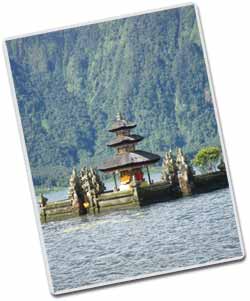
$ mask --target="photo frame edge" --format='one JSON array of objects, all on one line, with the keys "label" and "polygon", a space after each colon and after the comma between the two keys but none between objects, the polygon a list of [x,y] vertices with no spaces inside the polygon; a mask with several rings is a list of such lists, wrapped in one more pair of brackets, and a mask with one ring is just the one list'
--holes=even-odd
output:
[{"label": "photo frame edge", "polygon": [[[210,65],[207,52],[203,29],[200,16],[199,7],[194,2],[189,2],[181,4],[168,6],[155,9],[151,9],[135,13],[112,17],[66,26],[34,32],[27,34],[10,37],[3,40],[3,48],[5,63],[6,64],[12,99],[14,107],[21,145],[23,153],[25,164],[33,206],[37,226],[39,234],[39,238],[49,287],[50,293],[55,296],[81,291],[108,286],[116,284],[121,284],[136,280],[142,280],[157,276],[162,276],[174,273],[208,267],[230,262],[239,261],[244,259],[246,255],[242,233],[233,185],[223,133],[220,118],[215,92]],[[55,292],[53,288],[53,283],[49,268],[48,258],[46,251],[39,214],[37,209],[35,192],[33,183],[31,170],[29,162],[27,149],[24,136],[15,88],[12,74],[7,46],[7,41],[43,34],[69,29],[73,29],[82,26],[92,25],[121,19],[131,17],[140,16],[146,14],[185,7],[187,6],[194,6],[195,14],[197,22],[198,28],[208,79],[210,92],[211,92],[213,105],[218,131],[221,146],[226,165],[227,175],[229,182],[229,186],[237,228],[237,232],[240,240],[241,250],[243,255],[227,259],[220,260],[207,263],[178,268],[168,271],[158,272],[136,277],[133,277],[120,280],[101,283],[79,287],[72,289],[60,290]]]}]

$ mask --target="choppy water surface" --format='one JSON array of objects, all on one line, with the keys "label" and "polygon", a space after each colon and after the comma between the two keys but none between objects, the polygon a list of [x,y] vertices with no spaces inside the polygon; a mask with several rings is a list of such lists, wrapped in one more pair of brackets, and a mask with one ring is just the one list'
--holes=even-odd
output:
[{"label": "choppy water surface", "polygon": [[166,271],[167,272],[177,268],[206,263],[231,258],[242,255],[230,194],[228,188],[214,192],[185,198],[172,202],[160,203],[141,208],[115,211],[95,216],[86,216],[59,222],[53,222],[43,225],[43,230],[53,284],[55,292],[62,290],[120,280],[131,277],[142,276],[147,274]]}]

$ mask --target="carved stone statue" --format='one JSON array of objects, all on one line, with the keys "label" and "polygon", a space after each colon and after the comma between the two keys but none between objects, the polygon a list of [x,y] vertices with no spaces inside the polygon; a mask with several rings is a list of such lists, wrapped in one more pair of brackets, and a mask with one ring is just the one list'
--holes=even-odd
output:
[{"label": "carved stone statue", "polygon": [[172,154],[171,150],[168,151],[170,152],[166,152],[165,156],[163,159],[163,163],[162,180],[166,181],[169,184],[176,184],[178,181],[177,172],[177,168],[176,164],[175,159]]},{"label": "carved stone statue", "polygon": [[48,199],[45,197],[44,196],[41,192],[40,199],[40,207],[42,208],[46,207]]},{"label": "carved stone statue", "polygon": [[88,213],[83,210],[82,211],[83,205],[83,203],[85,199],[85,194],[83,189],[82,189],[79,177],[78,177],[76,169],[74,168],[72,172],[72,174],[70,178],[69,183],[68,198],[73,208],[79,208],[79,209],[81,212],[81,214]]},{"label": "carved stone statue", "polygon": [[75,200],[76,195],[76,188],[77,184],[79,181],[75,167],[72,172],[72,174],[69,180],[68,198],[70,200],[72,207],[74,203],[75,205],[76,199]]},{"label": "carved stone statue", "polygon": [[179,186],[181,191],[183,195],[190,195],[192,192],[193,180],[194,172],[192,167],[189,163],[187,159],[185,157],[181,149],[180,148],[177,150],[176,163],[178,170],[178,174]]},{"label": "carved stone statue", "polygon": [[99,204],[98,206],[97,199],[98,195],[104,192],[105,188],[105,186],[95,169],[85,167],[81,169],[80,176],[80,180],[81,186],[83,190],[86,194],[89,202],[94,210],[95,211],[96,206],[98,210]]},{"label": "carved stone statue", "polygon": [[221,160],[218,166],[217,167],[221,172],[225,172],[226,170],[225,164],[222,158],[221,159]]}]

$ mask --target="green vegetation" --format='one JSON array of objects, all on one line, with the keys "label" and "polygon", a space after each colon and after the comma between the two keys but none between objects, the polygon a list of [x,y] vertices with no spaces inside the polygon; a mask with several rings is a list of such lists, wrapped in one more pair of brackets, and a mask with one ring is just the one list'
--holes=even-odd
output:
[{"label": "green vegetation", "polygon": [[113,152],[105,146],[112,136],[107,131],[118,111],[122,112],[128,119],[137,123],[136,132],[146,137],[138,147],[162,155],[170,148],[182,147],[185,153],[191,157],[202,147],[209,145],[220,145],[203,54],[193,5],[164,11],[107,22],[8,41],[7,44],[16,91],[34,184],[42,187],[66,186],[73,166],[77,167],[87,165],[96,166]]},{"label": "green vegetation", "polygon": [[207,172],[216,171],[219,160],[221,156],[221,150],[219,149],[221,148],[209,146],[211,147],[206,147],[201,149],[196,155],[193,161],[194,165],[196,166],[203,171],[209,171]]}]

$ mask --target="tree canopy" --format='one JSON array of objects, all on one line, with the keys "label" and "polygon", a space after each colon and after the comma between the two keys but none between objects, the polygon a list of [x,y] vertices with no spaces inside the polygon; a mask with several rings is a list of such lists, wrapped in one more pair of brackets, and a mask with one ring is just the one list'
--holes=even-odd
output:
[{"label": "tree canopy", "polygon": [[216,147],[210,146],[208,147],[202,148],[196,155],[194,159],[193,160],[194,165],[204,171],[216,171],[219,160],[221,155],[221,151],[219,147]]}]

